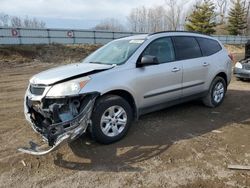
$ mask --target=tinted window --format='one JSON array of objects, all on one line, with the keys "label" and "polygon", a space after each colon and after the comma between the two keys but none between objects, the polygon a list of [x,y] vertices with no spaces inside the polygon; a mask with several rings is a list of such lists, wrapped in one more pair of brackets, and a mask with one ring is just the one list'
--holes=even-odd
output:
[{"label": "tinted window", "polygon": [[156,40],[149,44],[143,53],[142,56],[149,55],[157,57],[157,58],[160,63],[171,62],[169,61],[174,61],[175,57],[174,49],[173,47],[172,40],[168,37],[166,38],[161,38]]},{"label": "tinted window", "polygon": [[198,43],[194,37],[184,37],[180,36],[182,37],[173,37],[173,40],[175,45],[176,55],[176,59],[179,60],[195,58],[202,57],[201,50]]},{"label": "tinted window", "polygon": [[222,49],[220,45],[217,41],[211,39],[201,38],[197,38],[198,41],[202,51],[203,56],[209,56],[213,54],[214,54]]}]

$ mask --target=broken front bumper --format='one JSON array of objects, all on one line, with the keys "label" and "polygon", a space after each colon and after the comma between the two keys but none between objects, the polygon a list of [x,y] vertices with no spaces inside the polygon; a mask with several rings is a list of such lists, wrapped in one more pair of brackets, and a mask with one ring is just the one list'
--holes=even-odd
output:
[{"label": "broken front bumper", "polygon": [[80,136],[85,132],[87,128],[90,123],[90,120],[95,101],[95,100],[99,94],[98,93],[94,93],[88,96],[89,97],[84,106],[83,110],[76,116],[72,119],[68,121],[60,122],[61,123],[52,124],[45,128],[41,128],[41,127],[36,125],[32,116],[31,110],[28,105],[28,102],[29,98],[25,96],[25,103],[24,101],[25,111],[25,116],[28,121],[31,125],[33,129],[43,137],[43,139],[46,143],[46,149],[42,146],[38,146],[38,145],[32,142],[30,142],[30,146],[28,149],[27,147],[19,148],[18,150],[24,153],[26,153],[34,155],[44,155],[50,153],[50,152],[55,150],[64,143],[70,142],[70,141],[74,140]]}]

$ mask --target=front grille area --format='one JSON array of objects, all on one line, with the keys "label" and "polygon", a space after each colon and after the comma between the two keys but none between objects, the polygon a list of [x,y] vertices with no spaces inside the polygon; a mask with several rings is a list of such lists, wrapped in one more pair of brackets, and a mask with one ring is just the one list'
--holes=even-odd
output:
[{"label": "front grille area", "polygon": [[42,95],[45,89],[45,87],[44,86],[40,86],[30,85],[30,92],[34,95]]},{"label": "front grille area", "polygon": [[250,74],[240,73],[236,75],[240,76],[238,77],[249,78],[250,78]]},{"label": "front grille area", "polygon": [[250,70],[250,64],[248,63],[244,65],[244,67],[246,70]]}]

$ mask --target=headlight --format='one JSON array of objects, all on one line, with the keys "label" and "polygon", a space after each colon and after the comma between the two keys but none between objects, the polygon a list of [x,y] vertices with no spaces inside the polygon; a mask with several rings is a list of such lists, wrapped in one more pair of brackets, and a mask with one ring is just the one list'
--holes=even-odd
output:
[{"label": "headlight", "polygon": [[81,78],[66,82],[54,85],[49,91],[46,96],[49,97],[59,97],[66,96],[77,95],[80,91],[88,82],[91,78],[87,76],[88,77],[85,77]]},{"label": "headlight", "polygon": [[242,69],[243,67],[241,63],[237,62],[235,65],[236,68]]}]

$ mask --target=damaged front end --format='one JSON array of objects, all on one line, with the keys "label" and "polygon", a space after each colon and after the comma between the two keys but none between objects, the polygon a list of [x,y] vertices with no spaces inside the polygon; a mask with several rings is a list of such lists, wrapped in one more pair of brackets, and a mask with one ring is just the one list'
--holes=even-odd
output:
[{"label": "damaged front end", "polygon": [[61,145],[76,139],[84,133],[91,122],[91,115],[94,105],[96,98],[100,95],[97,92],[57,98],[48,98],[45,96],[50,87],[51,86],[30,85],[26,93],[24,102],[25,112],[25,116],[28,121],[31,125],[34,130],[41,135],[46,143],[46,149],[30,141],[30,148],[19,148],[18,150],[22,152],[34,155],[44,155],[56,149]]}]

